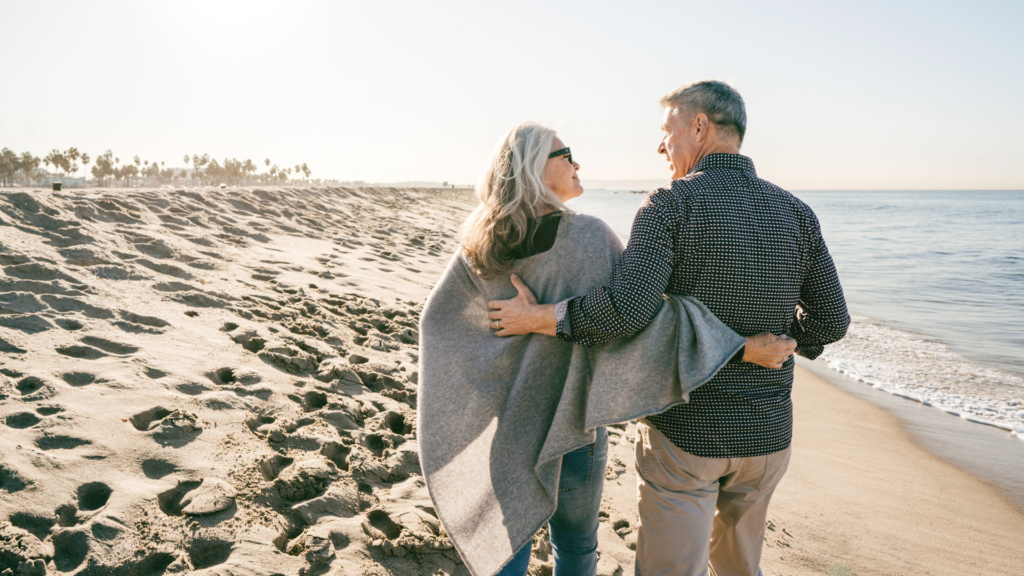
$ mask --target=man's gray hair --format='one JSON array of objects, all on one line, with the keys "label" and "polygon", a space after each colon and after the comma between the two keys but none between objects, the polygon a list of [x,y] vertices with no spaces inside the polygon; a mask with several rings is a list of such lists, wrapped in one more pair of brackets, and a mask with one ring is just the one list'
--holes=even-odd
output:
[{"label": "man's gray hair", "polygon": [[660,104],[664,107],[673,107],[680,111],[695,115],[701,113],[706,114],[711,122],[722,128],[735,132],[741,144],[745,134],[746,124],[746,115],[744,101],[738,92],[727,83],[713,80],[704,80],[681,86],[660,99]]}]

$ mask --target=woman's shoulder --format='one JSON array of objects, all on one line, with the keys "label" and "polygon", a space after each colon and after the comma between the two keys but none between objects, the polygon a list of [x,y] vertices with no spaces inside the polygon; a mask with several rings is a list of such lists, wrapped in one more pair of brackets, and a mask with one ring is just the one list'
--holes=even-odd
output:
[{"label": "woman's shoulder", "polygon": [[568,234],[583,243],[617,247],[621,250],[621,241],[608,224],[599,218],[589,215],[573,213],[567,216]]}]

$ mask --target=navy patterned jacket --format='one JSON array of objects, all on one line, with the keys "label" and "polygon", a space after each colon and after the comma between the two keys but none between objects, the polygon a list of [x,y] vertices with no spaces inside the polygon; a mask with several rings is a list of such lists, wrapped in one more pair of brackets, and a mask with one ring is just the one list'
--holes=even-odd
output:
[{"label": "navy patterned jacket", "polygon": [[[606,286],[555,306],[558,337],[588,346],[639,332],[649,323],[661,305],[663,292],[699,298],[726,324],[744,337],[763,332],[789,335],[798,341],[797,353],[813,360],[822,352],[824,346],[843,338],[850,320],[840,283],[813,210],[791,194],[757,177],[752,161],[743,155],[713,154],[701,159],[685,177],[649,194],[636,215],[627,247]],[[710,381],[693,392],[689,402],[647,419],[681,449],[697,456],[716,458],[760,456],[788,448],[792,435],[791,392],[794,362],[791,358],[778,371],[743,362],[728,364]]]}]

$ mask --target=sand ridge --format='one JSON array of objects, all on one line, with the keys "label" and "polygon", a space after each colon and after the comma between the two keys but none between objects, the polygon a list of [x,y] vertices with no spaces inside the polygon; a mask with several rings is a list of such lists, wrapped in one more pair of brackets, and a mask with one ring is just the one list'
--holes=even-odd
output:
[{"label": "sand ridge", "polygon": [[0,448],[0,573],[45,574],[466,574],[434,514],[420,474],[414,431],[418,315],[424,299],[455,248],[455,229],[475,203],[469,191],[433,189],[206,189],[75,190],[4,190],[0,195]]}]

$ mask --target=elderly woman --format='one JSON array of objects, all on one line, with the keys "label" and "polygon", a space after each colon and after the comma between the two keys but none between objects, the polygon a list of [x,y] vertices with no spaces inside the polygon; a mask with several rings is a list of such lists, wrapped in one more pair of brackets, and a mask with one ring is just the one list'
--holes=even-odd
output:
[{"label": "elderly woman", "polygon": [[[487,321],[487,302],[516,294],[512,280],[526,279],[539,299],[556,302],[603,284],[623,249],[615,234],[600,219],[571,213],[564,203],[584,193],[570,150],[551,128],[527,121],[511,130],[499,144],[477,188],[480,204],[463,225],[461,245],[428,299],[422,316],[418,428],[422,468],[439,518],[473,575],[525,575],[529,561],[533,534],[548,523],[556,576],[596,574],[599,513],[607,455],[607,432],[603,425],[657,413],[686,400],[688,391],[705,382],[749,342],[726,327],[696,300],[669,297],[655,322],[635,337],[587,349],[543,334],[494,338],[501,326]],[[665,331],[676,331],[675,338],[665,338]]]}]

